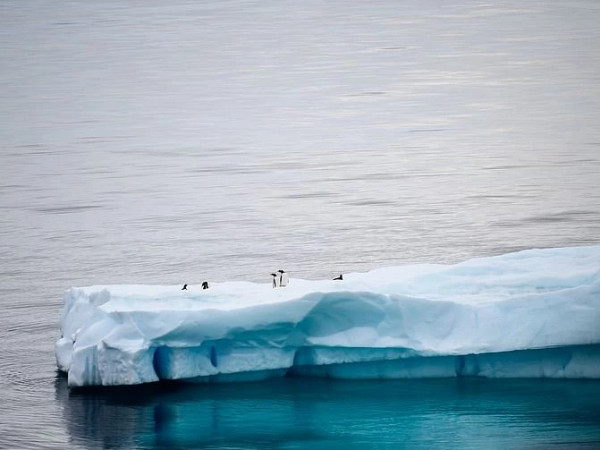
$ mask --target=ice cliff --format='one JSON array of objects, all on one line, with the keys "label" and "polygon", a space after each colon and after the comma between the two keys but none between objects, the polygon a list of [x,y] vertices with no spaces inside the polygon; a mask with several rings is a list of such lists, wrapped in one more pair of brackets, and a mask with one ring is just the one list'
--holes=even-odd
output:
[{"label": "ice cliff", "polygon": [[194,382],[252,380],[285,375],[345,378],[396,378],[465,376],[516,377],[600,378],[600,246],[521,251],[501,256],[475,259],[454,265],[413,265],[378,269],[367,273],[344,274],[344,281],[312,281],[292,278],[288,287],[273,289],[270,283],[231,282],[213,283],[208,291],[191,284],[185,292],[178,286],[94,286],[67,290],[61,322],[61,337],[56,344],[57,367],[68,373],[69,386],[138,384],[163,380],[182,380]]}]

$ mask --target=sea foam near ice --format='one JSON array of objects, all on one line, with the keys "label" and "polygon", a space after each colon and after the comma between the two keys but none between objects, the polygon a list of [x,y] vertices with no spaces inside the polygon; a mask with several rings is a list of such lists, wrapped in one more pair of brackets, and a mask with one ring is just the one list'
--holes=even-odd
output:
[{"label": "sea foam near ice", "polygon": [[463,376],[514,377],[600,378],[600,246],[522,251],[500,256],[474,259],[455,265],[412,265],[379,269],[366,273],[345,274],[343,281],[292,279],[286,288],[272,289],[271,285],[245,282],[211,283],[211,288],[203,291],[199,283],[182,292],[179,286],[96,286],[67,290],[61,324],[62,335],[56,344],[57,365],[68,374],[69,386],[138,384],[163,380],[180,380],[193,382],[254,380],[277,376],[322,376],[338,378],[410,378]]}]

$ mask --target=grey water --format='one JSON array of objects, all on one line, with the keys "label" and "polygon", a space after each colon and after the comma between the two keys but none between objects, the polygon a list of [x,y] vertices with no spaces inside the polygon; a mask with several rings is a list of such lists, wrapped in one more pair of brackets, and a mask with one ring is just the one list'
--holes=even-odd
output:
[{"label": "grey water", "polygon": [[600,244],[600,4],[595,1],[334,1],[157,1],[3,0],[0,4],[0,448],[452,448],[600,448],[600,386],[598,381],[494,380],[437,380],[351,383],[322,380],[292,380],[224,386],[173,386],[72,393],[57,373],[53,352],[65,288],[93,284],[180,284],[233,278],[269,283],[269,272],[283,267],[294,277],[319,279],[384,266],[421,262],[449,263],[529,248]]}]

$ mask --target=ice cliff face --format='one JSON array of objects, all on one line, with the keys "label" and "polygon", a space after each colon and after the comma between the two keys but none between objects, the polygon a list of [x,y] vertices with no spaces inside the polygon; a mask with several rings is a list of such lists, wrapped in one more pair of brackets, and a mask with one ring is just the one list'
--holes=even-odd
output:
[{"label": "ice cliff face", "polygon": [[55,345],[58,367],[68,373],[69,386],[137,384],[162,380],[207,381],[238,381],[287,375],[350,378],[396,378],[465,376],[514,377],[600,378],[600,246],[525,251],[496,257],[476,259],[452,266],[418,265],[379,269],[363,274],[346,274],[343,281],[313,281],[292,279],[288,287],[273,289],[270,283],[258,284],[245,282],[213,283],[208,291],[192,285],[182,292],[179,286],[98,286],[67,290],[61,324],[62,336]]}]

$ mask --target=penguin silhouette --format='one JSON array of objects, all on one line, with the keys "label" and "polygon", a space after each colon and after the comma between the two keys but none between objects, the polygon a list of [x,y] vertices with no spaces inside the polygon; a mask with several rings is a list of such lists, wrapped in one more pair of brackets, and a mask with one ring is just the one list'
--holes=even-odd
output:
[{"label": "penguin silhouette", "polygon": [[280,286],[280,277],[275,273],[271,273],[272,279],[272,287],[275,288]]},{"label": "penguin silhouette", "polygon": [[187,290],[187,284],[184,284],[181,290]]},{"label": "penguin silhouette", "polygon": [[289,282],[289,276],[284,270],[279,270],[280,277],[279,275],[280,286],[283,287],[287,286]]},{"label": "penguin silhouette", "polygon": [[202,289],[204,290],[209,288],[209,285],[207,281],[204,281],[202,284]]},{"label": "penguin silhouette", "polygon": [[341,274],[337,277],[333,278],[333,280],[343,280],[343,275]]}]

